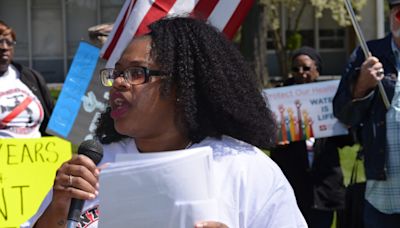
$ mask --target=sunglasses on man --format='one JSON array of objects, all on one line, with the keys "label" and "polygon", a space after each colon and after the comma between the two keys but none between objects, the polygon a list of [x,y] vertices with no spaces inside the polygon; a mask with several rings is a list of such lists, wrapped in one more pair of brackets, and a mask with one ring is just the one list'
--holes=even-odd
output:
[{"label": "sunglasses on man", "polygon": [[303,73],[304,72],[307,72],[311,70],[311,67],[309,66],[301,66],[297,67],[295,66],[293,67],[292,68],[292,72],[299,73],[302,68]]}]

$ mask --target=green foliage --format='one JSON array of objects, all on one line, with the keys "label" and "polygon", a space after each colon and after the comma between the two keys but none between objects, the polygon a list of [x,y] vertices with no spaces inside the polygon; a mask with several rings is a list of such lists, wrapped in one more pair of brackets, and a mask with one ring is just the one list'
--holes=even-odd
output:
[{"label": "green foliage", "polygon": [[287,44],[287,49],[290,50],[294,50],[300,48],[302,44],[302,35],[300,33],[296,32],[294,33],[288,37]]},{"label": "green foliage", "polygon": [[[341,26],[347,26],[351,25],[351,22],[343,0],[310,0],[311,4],[315,7],[316,11],[316,17],[318,18],[322,17],[322,13],[324,10],[328,10],[332,12],[332,18]],[[366,0],[352,0],[351,3],[355,12],[359,11],[363,8],[366,3]],[[357,16],[360,21],[361,17]]]},{"label": "green foliage", "polygon": [[[350,25],[351,21],[343,0],[258,0],[259,5],[265,6],[269,30],[272,34],[272,38],[275,48],[282,77],[287,77],[289,70],[287,55],[290,50],[294,50],[302,45],[301,41],[302,41],[301,35],[298,33],[300,29],[300,24],[306,8],[309,6],[313,7],[315,12],[315,18],[319,18],[322,17],[322,13],[331,12],[332,17],[339,25],[344,27]],[[355,12],[358,13],[366,4],[367,0],[352,0],[351,2]],[[284,34],[287,32],[293,34],[285,39]],[[357,15],[357,20],[361,19],[359,15]],[[282,31],[283,27],[286,31]]]},{"label": "green foliage", "polygon": [[50,95],[55,102],[58,98],[61,91],[61,89],[57,88],[53,88],[51,89],[50,90]]}]

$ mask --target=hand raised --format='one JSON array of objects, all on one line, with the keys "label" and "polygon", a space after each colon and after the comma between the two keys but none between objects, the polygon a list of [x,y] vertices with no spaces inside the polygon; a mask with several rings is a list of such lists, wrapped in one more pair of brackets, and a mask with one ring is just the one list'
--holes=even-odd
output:
[{"label": "hand raised", "polygon": [[384,76],[383,67],[382,63],[378,61],[380,60],[375,57],[371,56],[365,60],[361,66],[360,74],[354,88],[353,95],[354,98],[359,98],[364,96],[369,92],[375,88],[380,80],[382,80]]}]

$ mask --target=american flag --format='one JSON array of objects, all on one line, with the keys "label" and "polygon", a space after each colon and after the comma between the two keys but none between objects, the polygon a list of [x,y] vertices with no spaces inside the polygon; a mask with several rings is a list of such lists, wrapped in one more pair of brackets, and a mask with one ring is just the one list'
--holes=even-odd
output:
[{"label": "american flag", "polygon": [[113,67],[132,38],[132,37],[144,34],[148,32],[147,25],[167,15],[174,15],[191,14],[205,18],[214,26],[227,35],[227,37],[232,38],[246,16],[253,4],[254,0],[126,0],[115,22],[112,30],[106,42],[101,50],[101,57],[107,60],[106,67]]}]

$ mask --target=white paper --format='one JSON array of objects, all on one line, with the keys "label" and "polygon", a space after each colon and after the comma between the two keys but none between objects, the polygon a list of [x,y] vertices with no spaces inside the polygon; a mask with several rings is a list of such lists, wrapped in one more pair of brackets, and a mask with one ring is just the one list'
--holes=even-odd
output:
[{"label": "white paper", "polygon": [[100,175],[100,206],[101,216],[99,223],[99,228],[133,227],[138,228],[161,227],[166,228],[193,227],[196,221],[205,220],[218,220],[217,204],[214,198],[212,167],[212,150],[209,146],[179,151],[145,154],[135,154],[131,156],[119,157],[120,162],[114,163],[102,171]]}]

